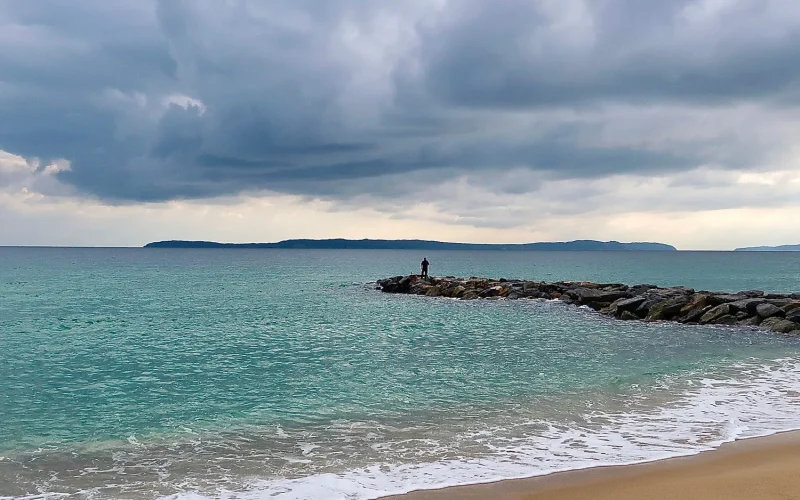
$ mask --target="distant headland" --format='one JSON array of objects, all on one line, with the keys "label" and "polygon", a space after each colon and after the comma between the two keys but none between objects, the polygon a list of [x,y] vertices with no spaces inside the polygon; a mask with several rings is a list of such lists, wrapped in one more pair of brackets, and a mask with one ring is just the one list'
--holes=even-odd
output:
[{"label": "distant headland", "polygon": [[175,240],[147,243],[144,248],[201,248],[212,249],[223,248],[246,249],[371,249],[414,250],[487,250],[512,251],[678,251],[675,247],[663,243],[641,242],[624,243],[616,241],[579,240],[566,242],[547,242],[516,244],[488,244],[458,243],[422,240],[391,240],[369,239],[354,240],[344,239],[293,239],[272,243],[222,243],[206,241],[191,241]]},{"label": "distant headland", "polygon": [[800,251],[800,244],[796,245],[791,245],[769,246],[760,246],[750,247],[736,248],[735,251],[792,251]]}]

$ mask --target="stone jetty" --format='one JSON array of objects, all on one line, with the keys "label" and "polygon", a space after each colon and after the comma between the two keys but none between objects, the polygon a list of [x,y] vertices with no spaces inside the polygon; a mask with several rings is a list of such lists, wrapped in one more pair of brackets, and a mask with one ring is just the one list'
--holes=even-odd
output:
[{"label": "stone jetty", "polygon": [[631,286],[615,283],[569,282],[545,282],[503,279],[439,277],[425,278],[415,275],[389,278],[377,281],[377,289],[387,293],[422,295],[430,297],[444,297],[463,300],[488,299],[557,299],[566,303],[588,307],[602,314],[624,320],[659,321],[672,321],[687,324],[735,325],[758,327],[776,332],[800,335],[800,293],[786,294],[769,294],[756,290],[728,293],[700,291],[684,287],[661,287],[645,284]]}]

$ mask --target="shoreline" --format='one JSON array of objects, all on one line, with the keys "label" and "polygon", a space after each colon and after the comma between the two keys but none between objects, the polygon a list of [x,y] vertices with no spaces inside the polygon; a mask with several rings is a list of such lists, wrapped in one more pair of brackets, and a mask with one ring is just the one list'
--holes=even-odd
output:
[{"label": "shoreline", "polygon": [[626,465],[607,465],[559,472],[519,479],[512,479],[427,490],[417,490],[402,494],[379,497],[379,500],[480,500],[489,498],[499,500],[634,500],[645,498],[652,500],[670,500],[680,498],[695,498],[705,500],[794,499],[800,490],[800,430],[789,430],[765,436],[739,439],[695,454]]},{"label": "shoreline", "polygon": [[[501,500],[669,500],[687,498],[706,500],[784,499],[800,497],[800,429],[792,422],[782,430],[767,434],[757,432],[714,447],[683,455],[618,465],[598,465],[516,479],[501,479],[380,497],[380,500],[472,500],[491,498]],[[800,333],[800,293],[771,294],[758,290],[732,292],[714,292],[678,286],[662,287],[646,284],[632,286],[616,283],[568,282],[545,282],[507,279],[439,277],[424,278],[412,275],[377,280],[376,288],[384,293],[448,298],[452,300],[555,300],[589,309],[620,321],[667,322],[691,325],[713,325],[766,330],[796,338]],[[787,402],[793,407],[800,402],[795,393]]]}]

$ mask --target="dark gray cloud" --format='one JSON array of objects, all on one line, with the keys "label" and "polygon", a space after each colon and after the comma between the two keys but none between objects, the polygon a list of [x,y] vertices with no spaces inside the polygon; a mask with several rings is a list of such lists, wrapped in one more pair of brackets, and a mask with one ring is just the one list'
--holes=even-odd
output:
[{"label": "dark gray cloud", "polygon": [[[0,0],[0,149],[29,158],[68,159],[73,167],[57,176],[85,194],[116,202],[199,198],[262,190],[338,198],[370,194],[400,197],[415,193],[415,182],[434,183],[468,174],[530,170],[555,179],[601,178],[620,173],[645,175],[685,171],[707,163],[730,169],[760,168],[784,145],[784,123],[769,110],[795,107],[800,90],[800,5],[791,1],[615,0],[553,1],[490,0],[379,2],[336,0],[258,2],[95,0],[21,2]],[[761,108],[758,139],[728,127],[719,117],[735,112],[738,105]],[[497,192],[514,195],[536,190],[538,183],[496,183]],[[675,111],[667,122],[647,110],[655,107]],[[412,182],[387,181],[406,175]],[[694,126],[697,137],[684,136]]]},{"label": "dark gray cloud", "polygon": [[[452,19],[424,30],[424,69],[427,85],[435,95],[449,103],[466,106],[528,107],[579,106],[602,101],[645,103],[664,100],[708,104],[725,104],[740,99],[766,99],[797,87],[800,72],[796,64],[800,57],[800,26],[796,25],[798,8],[790,2],[710,2],[683,0],[652,2],[621,0],[601,2],[566,2],[554,9],[551,2],[490,2],[473,0],[455,3]],[[581,14],[564,15],[565,10],[578,5],[585,6]],[[703,12],[716,6],[724,7],[712,14]],[[763,23],[767,20],[779,22],[779,26]],[[789,18],[779,19],[784,12]]]}]

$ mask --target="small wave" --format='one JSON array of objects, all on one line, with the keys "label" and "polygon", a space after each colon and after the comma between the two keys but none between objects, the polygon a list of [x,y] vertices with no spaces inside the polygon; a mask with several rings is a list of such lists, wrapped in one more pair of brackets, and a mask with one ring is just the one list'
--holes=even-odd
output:
[{"label": "small wave", "polygon": [[[120,473],[124,472],[123,461],[152,479],[124,485],[126,491],[149,492],[146,496],[168,500],[249,499],[293,500],[322,498],[334,500],[366,500],[411,491],[535,476],[598,466],[631,464],[694,454],[717,447],[726,442],[800,428],[800,376],[800,359],[788,358],[765,363],[756,360],[709,372],[661,379],[657,386],[620,396],[625,401],[570,410],[570,419],[525,416],[526,411],[483,419],[482,425],[432,439],[410,427],[388,427],[376,422],[335,421],[327,429],[342,438],[338,445],[326,444],[322,434],[270,426],[268,434],[279,441],[259,441],[247,448],[220,448],[220,442],[193,441],[199,448],[149,449],[132,435],[128,438],[132,449],[119,458]],[[333,460],[331,453],[342,455],[344,447],[360,443],[376,454],[373,458],[396,457],[390,463],[367,463],[338,472],[318,467]],[[217,467],[219,474],[212,477],[186,463],[188,474],[173,474],[169,461],[201,452],[209,459],[222,453],[230,456],[229,466],[240,461],[247,467]],[[265,450],[275,451],[277,443],[284,443],[279,459],[289,468],[296,465],[291,477],[264,477],[275,473],[264,470]],[[56,500],[67,496],[83,498],[81,494],[43,493],[0,500]],[[91,497],[113,497],[111,485],[94,483]],[[112,469],[84,468],[85,477],[108,475]],[[262,479],[247,480],[261,471]]]},{"label": "small wave", "polygon": [[[731,376],[703,377],[683,382],[688,391],[674,403],[662,408],[640,408],[636,411],[612,413],[595,410],[583,416],[585,424],[568,426],[549,424],[538,435],[512,438],[493,446],[494,453],[488,457],[445,460],[430,463],[379,464],[338,474],[318,474],[302,478],[262,480],[241,491],[218,491],[208,497],[196,491],[165,496],[163,500],[198,500],[210,498],[253,500],[259,499],[290,500],[321,498],[348,500],[364,500],[421,489],[430,489],[544,475],[557,472],[600,466],[632,464],[700,453],[738,439],[763,436],[800,428],[797,406],[800,401],[800,361],[785,358],[767,366],[740,364],[728,370]],[[483,431],[471,437],[492,439],[494,433]]]}]

